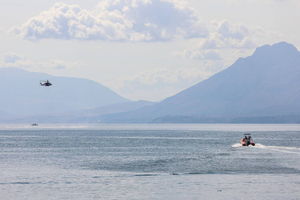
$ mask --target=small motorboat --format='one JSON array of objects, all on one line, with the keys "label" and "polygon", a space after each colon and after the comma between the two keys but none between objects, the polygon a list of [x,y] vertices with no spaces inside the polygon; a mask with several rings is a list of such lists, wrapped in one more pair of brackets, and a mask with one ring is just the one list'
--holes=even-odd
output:
[{"label": "small motorboat", "polygon": [[32,123],[31,126],[38,126],[38,124],[36,123]]},{"label": "small motorboat", "polygon": [[248,134],[244,134],[244,138],[241,139],[240,142],[242,146],[255,146],[255,144],[251,136],[251,134],[247,133]]}]

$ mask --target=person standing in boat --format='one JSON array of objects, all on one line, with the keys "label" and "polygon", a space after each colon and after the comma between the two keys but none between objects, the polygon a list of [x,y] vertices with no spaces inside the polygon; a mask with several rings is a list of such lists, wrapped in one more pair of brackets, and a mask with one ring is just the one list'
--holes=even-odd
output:
[{"label": "person standing in boat", "polygon": [[254,143],[254,142],[251,136],[249,136],[248,140],[249,138],[249,144],[253,145]]}]

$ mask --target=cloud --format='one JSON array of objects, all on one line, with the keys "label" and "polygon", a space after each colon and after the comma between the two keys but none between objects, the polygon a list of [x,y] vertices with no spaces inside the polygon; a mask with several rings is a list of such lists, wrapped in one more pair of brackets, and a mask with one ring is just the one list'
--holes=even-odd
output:
[{"label": "cloud", "polygon": [[9,53],[9,54],[4,55],[3,59],[4,63],[15,63],[20,61],[24,59],[24,58],[18,55],[13,53]]},{"label": "cloud", "polygon": [[251,30],[244,25],[232,23],[226,20],[222,20],[224,21],[217,22],[213,22],[213,27],[208,37],[202,40],[201,39],[200,48],[203,49],[222,49],[227,48],[248,49],[255,48],[257,45],[254,39],[260,30]]},{"label": "cloud", "polygon": [[86,10],[77,5],[70,5],[63,3],[57,3],[51,8],[30,19],[25,23],[14,29],[15,33],[26,39],[33,40],[37,40],[49,38],[55,39],[96,40],[119,41],[132,41],[136,42],[145,41],[163,41],[172,40],[178,38],[188,38],[203,37],[207,35],[207,31],[204,25],[200,22],[199,18],[192,9],[176,1],[158,0],[102,0],[96,8],[92,10]]},{"label": "cloud", "polygon": [[197,49],[194,49],[190,50],[184,50],[181,54],[179,51],[178,55],[180,55],[185,58],[192,59],[206,60],[217,61],[222,59],[220,54],[217,51],[213,50],[207,50]]},{"label": "cloud", "polygon": [[0,65],[6,67],[15,67],[22,68],[30,70],[38,71],[49,70],[53,70],[57,71],[77,67],[79,63],[75,63],[58,60],[38,61],[26,58],[26,57],[18,55],[14,53],[9,53],[5,55],[4,55],[0,61]]},{"label": "cloud", "polygon": [[177,52],[176,54],[188,59],[208,60],[211,61],[218,62],[228,55],[224,55],[226,52],[234,50],[245,51],[253,49],[257,47],[257,43],[256,38],[260,37],[265,34],[259,29],[251,29],[241,24],[237,24],[224,20],[222,21],[216,21],[210,22],[209,35],[205,38],[200,38],[196,40],[195,45],[188,48],[180,52]]},{"label": "cloud", "polygon": [[248,3],[246,4],[264,3],[269,3],[267,4],[274,3],[291,3],[291,2],[295,3],[299,3],[299,1],[297,0],[263,0],[265,1],[257,0],[242,0],[244,1],[236,0],[225,0],[228,2],[226,3],[237,4],[243,3],[244,4]]},{"label": "cloud", "polygon": [[204,70],[197,68],[188,68],[173,69],[167,68],[163,68],[138,74],[126,80],[123,80],[121,85],[117,88],[113,88],[118,92],[129,98],[134,99],[145,99],[157,101],[167,97],[175,94],[182,90],[187,88],[195,84],[200,81],[205,79],[212,75],[212,72]]},{"label": "cloud", "polygon": [[231,24],[227,21],[222,21],[222,22],[218,24],[217,31],[223,38],[228,38],[240,40],[244,39],[249,33],[249,29],[242,25]]}]

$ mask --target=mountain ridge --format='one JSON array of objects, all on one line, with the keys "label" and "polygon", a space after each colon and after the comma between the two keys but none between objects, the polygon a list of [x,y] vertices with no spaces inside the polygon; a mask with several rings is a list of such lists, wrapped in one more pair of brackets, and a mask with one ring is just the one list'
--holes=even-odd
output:
[{"label": "mountain ridge", "polygon": [[156,122],[165,121],[172,122],[171,118],[177,117],[177,123],[181,115],[186,122],[188,118],[195,119],[199,119],[197,122],[206,121],[202,119],[216,119],[211,121],[216,122],[233,121],[233,119],[246,119],[250,117],[255,118],[267,117],[286,118],[286,116],[300,116],[300,91],[298,85],[300,85],[300,53],[294,46],[285,42],[281,42],[271,45],[266,45],[257,48],[253,54],[245,58],[240,58],[228,68],[197,84],[173,96],[167,98],[158,104],[141,109],[137,111],[103,116],[103,121],[108,122]]},{"label": "mountain ridge", "polygon": [[[0,111],[10,114],[10,118],[14,118],[55,113],[62,113],[108,105],[116,103],[129,102],[129,100],[122,97],[108,88],[94,81],[86,79],[69,77],[55,76],[44,73],[36,72],[31,72],[17,68],[0,68],[0,91],[2,95],[0,99]],[[48,79],[54,84],[50,87],[44,87],[40,86],[39,81]]]},{"label": "mountain ridge", "polygon": [[[5,95],[0,99],[0,107],[1,121],[7,121],[27,122],[31,121],[46,122],[67,122],[78,123],[82,122],[135,123],[300,123],[300,52],[291,44],[283,42],[270,45],[264,45],[256,49],[251,56],[238,59],[230,66],[224,70],[158,103],[143,101],[134,102],[124,98],[109,89],[94,81],[78,78],[53,76],[44,73],[30,72],[16,68],[0,68],[0,92]],[[47,88],[39,86],[39,81],[48,79],[55,84],[51,87]]]}]

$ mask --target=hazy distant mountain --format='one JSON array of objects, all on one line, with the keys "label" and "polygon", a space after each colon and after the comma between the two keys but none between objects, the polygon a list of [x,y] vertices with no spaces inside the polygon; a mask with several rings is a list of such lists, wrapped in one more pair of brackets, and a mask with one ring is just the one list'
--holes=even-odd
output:
[{"label": "hazy distant mountain", "polygon": [[[6,114],[8,118],[13,118],[25,116],[42,115],[49,114],[70,112],[113,104],[129,102],[129,101],[107,88],[96,82],[89,80],[77,78],[61,77],[53,76],[42,73],[30,72],[15,68],[0,68],[0,109],[1,113],[7,113],[1,116],[2,120]],[[40,80],[50,80],[54,85],[50,87],[40,87]]]},{"label": "hazy distant mountain", "polygon": [[264,123],[291,122],[300,123],[300,53],[293,45],[283,42],[271,46],[267,45],[257,48],[253,55],[246,58],[240,58],[230,67],[206,80],[199,83],[190,88],[183,91],[174,96],[168,98],[157,104],[131,112],[103,116],[103,121],[116,122],[247,122]]},{"label": "hazy distant mountain", "polygon": [[95,108],[82,110],[73,112],[69,112],[62,114],[58,114],[38,115],[30,117],[26,117],[12,120],[7,122],[14,122],[29,123],[33,122],[44,123],[92,123],[101,122],[101,119],[103,115],[123,112],[133,111],[141,108],[147,106],[155,104],[154,102],[144,101],[133,101],[129,102],[114,104],[109,105]]},{"label": "hazy distant mountain", "polygon": [[82,117],[88,118],[90,122],[93,121],[101,121],[101,116],[104,115],[123,112],[133,111],[155,104],[155,102],[145,101],[141,100],[139,101],[135,101],[122,103],[109,105],[82,111],[81,111],[79,119],[82,119]]}]

